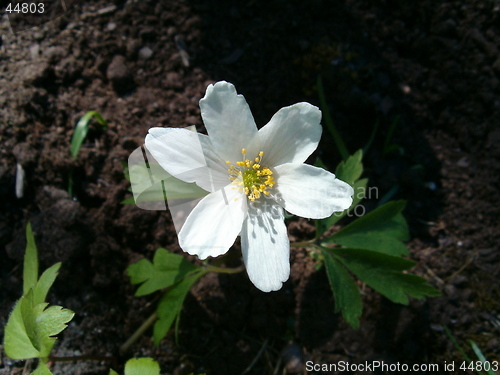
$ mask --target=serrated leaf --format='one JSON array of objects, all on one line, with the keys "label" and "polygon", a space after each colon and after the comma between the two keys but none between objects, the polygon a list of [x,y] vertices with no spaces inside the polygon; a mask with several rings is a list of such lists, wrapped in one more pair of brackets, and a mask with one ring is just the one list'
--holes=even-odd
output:
[{"label": "serrated leaf", "polygon": [[16,305],[6,325],[4,342],[7,355],[14,359],[42,358],[48,356],[56,340],[53,336],[61,332],[67,325],[74,315],[72,311],[63,308],[59,306],[53,306],[47,309],[48,303],[33,304],[34,296],[33,290],[30,290],[27,295],[22,297]]},{"label": "serrated leaf", "polygon": [[436,296],[441,294],[438,291],[428,284],[425,279],[415,275],[401,272],[414,267],[414,262],[403,258],[363,249],[341,248],[335,248],[333,249],[328,249],[340,262],[361,280],[377,291],[385,296],[392,301],[401,304],[408,304],[408,296],[416,298],[423,298],[427,296]]},{"label": "serrated leaf", "polygon": [[174,254],[163,248],[158,248],[154,256],[153,263],[146,259],[143,259],[136,263],[131,265],[127,269],[127,273],[131,278],[131,284],[142,284],[136,292],[135,296],[143,296],[165,288],[174,284],[182,279],[187,275],[200,268],[194,265],[179,255]]},{"label": "serrated leaf", "polygon": [[362,302],[360,294],[352,278],[346,270],[329,250],[321,250],[325,260],[325,266],[330,284],[335,300],[335,308],[336,312],[341,311],[344,319],[356,330],[359,326],[359,319],[362,313]]},{"label": "serrated leaf", "polygon": [[13,359],[22,359],[37,358],[39,355],[39,351],[33,345],[26,331],[22,314],[21,307],[26,297],[21,297],[21,299],[17,301],[10,315],[5,327],[4,338],[4,349],[7,355],[8,356]]},{"label": "serrated leaf", "polygon": [[23,279],[23,294],[26,295],[32,287],[34,288],[38,280],[38,266],[39,268],[37,250],[34,238],[32,231],[31,225],[28,221],[26,228],[26,238],[27,242],[25,254],[24,258]]},{"label": "serrated leaf", "polygon": [[168,332],[174,321],[179,318],[183,303],[190,289],[199,278],[203,276],[206,272],[202,271],[184,279],[167,290],[159,302],[157,310],[158,319],[154,326],[154,331],[153,336],[155,345],[158,345],[161,340]]},{"label": "serrated leaf", "polygon": [[58,274],[58,271],[61,265],[61,262],[55,264],[46,270],[44,272],[41,276],[36,285],[34,289],[34,299],[33,301],[34,305],[44,302],[47,294],[49,290],[53,284]]},{"label": "serrated leaf", "polygon": [[401,242],[408,240],[409,236],[408,228],[405,220],[401,213],[405,206],[405,201],[390,202],[370,213],[356,220],[333,235],[324,240],[324,243],[328,243],[333,242],[346,247],[358,248],[376,251],[391,255],[407,255],[408,251],[406,246]]},{"label": "serrated leaf", "polygon": [[160,366],[156,361],[148,357],[143,358],[133,359],[128,360],[125,366],[125,375],[159,375],[160,371]]},{"label": "serrated leaf", "polygon": [[362,162],[363,154],[362,150],[358,150],[357,152],[352,155],[346,160],[341,162],[337,167],[335,173],[336,177],[344,181],[352,186],[354,182],[358,180],[361,175],[363,171],[363,166]]}]

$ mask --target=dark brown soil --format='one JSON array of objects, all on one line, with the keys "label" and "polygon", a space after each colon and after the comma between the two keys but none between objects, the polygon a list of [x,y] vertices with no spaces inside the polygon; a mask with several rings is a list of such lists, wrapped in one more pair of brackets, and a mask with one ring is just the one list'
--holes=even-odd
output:
[{"label": "dark brown soil", "polygon": [[[454,374],[463,359],[441,327],[446,325],[469,355],[474,356],[466,340],[475,340],[489,360],[500,360],[499,145],[500,139],[500,3],[495,0],[418,0],[249,1],[239,5],[225,0],[127,1],[78,1],[72,10],[51,22],[13,34],[5,15],[1,23],[0,66],[0,264],[0,326],[4,326],[12,305],[22,292],[22,262],[25,224],[30,219],[36,236],[42,269],[62,260],[61,272],[48,300],[77,312],[75,318],[52,352],[55,356],[94,355],[114,357],[116,362],[92,361],[53,365],[55,374],[107,374],[111,365],[118,370],[129,356],[151,356],[160,362],[163,374],[292,374],[294,361],[324,363],[382,361],[388,363],[426,364],[456,361]],[[181,254],[168,212],[145,211],[119,202],[129,195],[122,164],[131,152],[142,144],[148,129],[154,126],[182,127],[193,124],[203,132],[198,103],[208,84],[222,79],[233,83],[246,98],[260,127],[281,107],[305,100],[318,105],[316,81],[321,74],[333,119],[352,153],[366,144],[377,121],[380,125],[365,160],[365,173],[381,198],[389,192],[409,201],[405,214],[411,226],[410,257],[419,262],[414,272],[427,278],[443,296],[396,306],[360,283],[365,307],[359,331],[352,330],[334,310],[334,303],[324,270],[315,270],[315,261],[302,249],[292,251],[292,275],[281,291],[268,294],[256,290],[245,275],[208,275],[201,280],[189,295],[182,314],[178,344],[171,333],[155,348],[148,332],[123,359],[117,349],[155,309],[156,296],[136,298],[124,269],[142,257],[150,258],[160,245]],[[105,132],[94,126],[75,163],[68,149],[77,120],[89,110],[98,110],[110,125]],[[340,161],[331,136],[325,131],[318,154],[332,168]],[[291,241],[310,238],[314,223],[295,219],[288,222]],[[34,364],[9,360],[2,354],[0,374],[17,374]],[[15,176],[18,163],[26,172],[23,198],[15,197]],[[74,169],[74,199],[66,194],[70,170]],[[387,137],[392,121],[398,121],[392,138]],[[366,201],[367,210],[374,207],[377,196]],[[397,146],[385,153],[386,141]]]}]

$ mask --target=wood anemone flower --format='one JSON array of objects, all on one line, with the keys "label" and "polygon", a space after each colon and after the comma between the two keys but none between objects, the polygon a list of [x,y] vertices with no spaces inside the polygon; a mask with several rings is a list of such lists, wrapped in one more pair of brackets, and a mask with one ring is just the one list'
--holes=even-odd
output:
[{"label": "wood anemone flower", "polygon": [[353,188],[328,171],[303,163],[318,146],[321,135],[321,111],[313,105],[304,102],[280,109],[265,126],[258,130],[248,105],[243,96],[238,94],[232,84],[223,81],[208,86],[205,97],[200,100],[201,114],[209,136],[178,128],[151,128],[145,140],[146,147],[162,168],[175,177],[183,181],[196,184],[209,193],[192,210],[178,233],[179,243],[182,249],[203,259],[224,254],[233,244],[237,236],[241,236],[242,253],[249,278],[256,287],[265,292],[279,290],[289,277],[290,271],[289,253],[290,245],[284,220],[284,209],[295,215],[317,219],[329,217],[335,212],[349,208],[352,202]]}]

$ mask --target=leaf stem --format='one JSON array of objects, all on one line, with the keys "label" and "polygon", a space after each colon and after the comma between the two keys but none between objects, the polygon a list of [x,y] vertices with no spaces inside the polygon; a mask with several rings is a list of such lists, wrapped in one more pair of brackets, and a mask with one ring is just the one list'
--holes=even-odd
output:
[{"label": "leaf stem", "polygon": [[156,312],[154,312],[129,338],[125,343],[121,346],[119,351],[121,355],[124,355],[128,350],[132,344],[140,338],[144,332],[154,324],[158,317]]},{"label": "leaf stem", "polygon": [[224,273],[228,273],[229,274],[242,272],[244,270],[244,266],[242,266],[235,268],[224,268],[211,265],[207,265],[207,266],[206,270],[209,272]]},{"label": "leaf stem", "polygon": [[292,243],[289,245],[292,247],[309,247],[314,244],[314,240],[315,242],[314,238],[313,240],[304,241]]}]

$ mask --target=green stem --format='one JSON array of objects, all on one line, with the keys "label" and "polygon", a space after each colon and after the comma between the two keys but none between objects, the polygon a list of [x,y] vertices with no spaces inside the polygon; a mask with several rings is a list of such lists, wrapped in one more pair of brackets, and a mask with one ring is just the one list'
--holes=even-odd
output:
[{"label": "green stem", "polygon": [[128,350],[132,344],[140,338],[144,332],[154,324],[158,317],[156,312],[154,312],[130,337],[125,343],[121,346],[119,351],[121,355],[124,355]]},{"label": "green stem", "polygon": [[230,274],[242,272],[244,270],[244,266],[242,266],[235,268],[224,268],[211,265],[207,265],[206,272],[226,273]]},{"label": "green stem", "polygon": [[314,244],[314,240],[307,240],[309,241],[304,241],[292,243],[289,245],[292,247],[309,247]]}]

